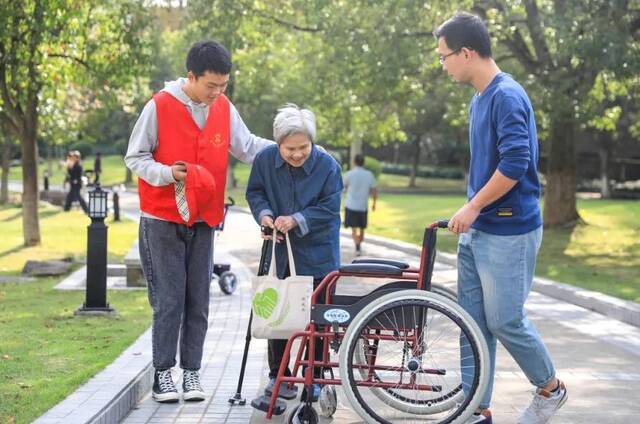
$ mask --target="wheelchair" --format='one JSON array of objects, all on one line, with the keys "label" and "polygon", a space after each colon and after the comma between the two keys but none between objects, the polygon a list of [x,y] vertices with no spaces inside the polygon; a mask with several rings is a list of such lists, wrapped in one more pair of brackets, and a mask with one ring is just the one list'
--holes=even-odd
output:
[{"label": "wheelchair", "polygon": [[[488,348],[480,330],[474,321],[456,302],[456,294],[443,286],[431,283],[434,263],[437,228],[446,228],[447,221],[438,221],[425,229],[419,269],[402,262],[385,259],[359,258],[327,275],[312,293],[310,320],[303,331],[295,332],[288,341],[266,413],[266,419],[285,413],[286,403],[276,398],[281,384],[303,384],[309,394],[314,383],[323,387],[317,404],[323,417],[332,417],[337,405],[337,393],[335,386],[340,385],[349,404],[366,423],[463,423],[473,414],[486,390],[488,382]],[[364,296],[332,294],[337,283],[346,277],[389,280]],[[287,411],[284,422],[316,424],[320,421],[310,397]],[[299,341],[291,376],[285,376],[295,340]],[[316,360],[314,354],[322,338],[322,360]],[[326,302],[322,305],[316,301],[324,290]],[[296,377],[301,366],[307,366],[303,377]],[[314,377],[314,369],[318,370],[321,377]],[[309,352],[305,360],[305,348]]]}]

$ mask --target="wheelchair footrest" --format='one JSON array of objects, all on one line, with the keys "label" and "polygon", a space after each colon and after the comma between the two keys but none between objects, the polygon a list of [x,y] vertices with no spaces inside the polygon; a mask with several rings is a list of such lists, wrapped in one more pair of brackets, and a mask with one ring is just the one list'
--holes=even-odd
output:
[{"label": "wheelchair footrest", "polygon": [[[251,406],[254,408],[264,412],[268,412],[270,402],[272,398],[265,396],[267,395],[263,395],[256,398],[251,401]],[[281,415],[285,412],[287,405],[285,401],[277,398],[274,410],[274,415]]]}]

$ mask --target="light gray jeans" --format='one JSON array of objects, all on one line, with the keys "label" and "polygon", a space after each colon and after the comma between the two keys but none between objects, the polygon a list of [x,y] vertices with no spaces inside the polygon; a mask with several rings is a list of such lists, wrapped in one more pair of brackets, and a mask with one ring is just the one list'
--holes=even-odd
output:
[{"label": "light gray jeans", "polygon": [[[477,322],[487,342],[490,355],[490,379],[488,389],[479,407],[489,408],[491,398],[495,370],[496,340],[500,341],[512,356],[532,384],[538,387],[546,385],[555,375],[555,370],[549,354],[538,332],[527,316],[524,305],[532,286],[537,255],[542,239],[542,226],[532,231],[521,235],[505,236],[495,235],[472,229],[468,232],[460,235],[458,246],[458,302]],[[461,343],[462,370],[468,370],[473,367],[470,348],[463,335]],[[463,377],[463,387],[468,389],[473,377],[473,373],[464,372]]]}]

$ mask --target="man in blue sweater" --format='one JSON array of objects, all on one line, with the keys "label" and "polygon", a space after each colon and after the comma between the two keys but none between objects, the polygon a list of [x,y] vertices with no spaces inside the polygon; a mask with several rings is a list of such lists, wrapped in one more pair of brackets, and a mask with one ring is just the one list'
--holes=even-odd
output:
[{"label": "man in blue sweater", "polygon": [[[500,341],[513,357],[529,380],[537,389],[532,403],[521,413],[518,424],[546,424],[567,399],[566,387],[556,376],[551,358],[537,330],[527,317],[524,306],[532,285],[537,254],[542,240],[542,220],[539,206],[540,186],[536,170],[539,152],[534,112],[526,92],[510,75],[501,72],[492,57],[489,32],[478,16],[460,12],[439,27],[434,34],[438,41],[437,50],[442,67],[457,82],[471,85],[478,91],[471,100],[469,129],[471,156],[467,193],[468,201],[449,220],[449,230],[460,234],[458,249],[458,302],[477,322],[486,338],[490,354],[490,384],[478,410],[470,422],[488,424],[493,421],[489,410],[495,367],[496,340]],[[464,346],[469,344],[462,343],[462,358],[467,357]]]}]

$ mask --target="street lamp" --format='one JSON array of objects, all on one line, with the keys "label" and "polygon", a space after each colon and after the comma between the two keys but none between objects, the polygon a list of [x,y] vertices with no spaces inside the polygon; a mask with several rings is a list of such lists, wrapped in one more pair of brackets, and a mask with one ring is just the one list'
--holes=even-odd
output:
[{"label": "street lamp", "polygon": [[84,304],[74,313],[82,315],[106,315],[114,314],[115,311],[106,301],[107,259],[107,225],[105,225],[104,220],[107,215],[107,191],[101,189],[100,185],[98,182],[93,190],[89,191],[89,216],[91,219],[91,223],[88,227],[87,250],[86,298]]}]

